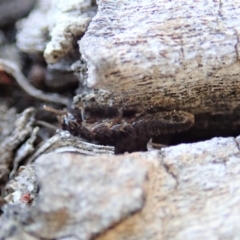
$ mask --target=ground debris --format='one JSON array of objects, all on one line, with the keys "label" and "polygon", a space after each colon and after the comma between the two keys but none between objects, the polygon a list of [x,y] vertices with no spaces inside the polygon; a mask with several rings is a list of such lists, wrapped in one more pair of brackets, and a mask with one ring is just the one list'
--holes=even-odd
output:
[{"label": "ground debris", "polygon": [[1,115],[0,113],[1,118],[0,127],[0,170],[1,168],[0,177],[0,182],[6,182],[7,179],[10,172],[10,168],[13,164],[14,159],[16,151],[21,145],[25,143],[28,138],[30,137],[32,132],[34,128],[33,126],[35,119],[35,109],[30,107],[25,110],[20,114],[16,114],[14,109],[7,110],[7,106],[1,103],[0,107]]},{"label": "ground debris", "polygon": [[35,199],[37,195],[39,187],[35,172],[35,170],[33,166],[29,165],[30,166],[21,166],[18,171],[16,177],[8,182],[5,188],[6,194],[5,200],[8,204],[15,205],[21,208],[25,208],[35,204]]}]

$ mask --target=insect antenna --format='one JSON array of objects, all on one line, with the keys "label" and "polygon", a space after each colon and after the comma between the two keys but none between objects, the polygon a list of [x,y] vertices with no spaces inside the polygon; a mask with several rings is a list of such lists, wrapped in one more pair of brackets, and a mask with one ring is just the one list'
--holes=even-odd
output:
[{"label": "insect antenna", "polygon": [[50,129],[57,130],[58,128],[54,125],[47,122],[41,120],[37,120],[36,122],[35,120],[35,125],[39,125]]},{"label": "insect antenna", "polygon": [[68,113],[67,109],[60,110],[44,105],[43,108],[44,110],[55,114],[58,121],[59,122],[62,124],[65,122],[65,118],[67,121],[67,117],[69,112]]},{"label": "insect antenna", "polygon": [[63,115],[69,112],[65,109],[63,110],[61,110],[55,109],[51,107],[44,105],[43,108],[45,110],[53,113],[57,115]]}]

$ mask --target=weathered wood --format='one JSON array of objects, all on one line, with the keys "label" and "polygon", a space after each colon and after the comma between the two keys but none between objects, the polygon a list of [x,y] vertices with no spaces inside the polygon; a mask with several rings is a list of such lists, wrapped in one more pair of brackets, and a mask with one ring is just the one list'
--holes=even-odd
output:
[{"label": "weathered wood", "polygon": [[[8,110],[7,107],[1,100],[0,113],[0,186],[6,183],[9,176],[10,170],[11,168],[26,156],[29,152],[33,152],[32,141],[30,141],[31,138],[36,138],[36,134],[37,128],[35,131],[33,126],[35,119],[35,108],[29,108],[24,111],[20,114],[16,114],[16,110],[13,108]],[[25,147],[29,140],[29,143],[29,148]]]},{"label": "weathered wood", "polygon": [[239,139],[229,138],[216,138],[209,141],[193,144],[185,145],[181,145],[164,149],[153,157],[150,152],[147,154],[153,165],[149,170],[149,180],[147,188],[146,203],[141,211],[123,221],[97,238],[97,240],[111,240],[109,239],[121,240],[174,239],[178,240],[205,239],[239,239],[239,215],[240,211],[239,170],[240,159],[239,146]]},{"label": "weathered wood", "polygon": [[[236,1],[213,1],[170,1],[140,0],[136,1],[126,0],[121,1],[109,0],[98,0],[98,13],[93,19],[86,33],[80,42],[80,49],[87,62],[89,76],[86,83],[92,87],[105,89],[113,93],[110,97],[112,104],[123,106],[124,104],[131,105],[140,105],[144,108],[179,109],[196,114],[210,113],[217,114],[230,114],[240,107],[239,61],[240,3]],[[107,103],[101,96],[96,100],[100,103]]]},{"label": "weathered wood", "polygon": [[[239,239],[240,203],[240,154],[239,150],[240,138],[215,138],[208,141],[192,144],[184,144],[173,147],[163,148],[162,150],[116,156],[105,155],[89,157],[74,153],[50,154],[40,157],[35,163],[36,175],[40,185],[39,195],[31,208],[21,211],[22,202],[13,202],[18,208],[8,205],[4,208],[4,213],[0,220],[0,237],[7,239],[11,235],[12,239],[40,239],[44,238],[59,239],[64,239],[131,240],[137,240],[174,239],[178,240],[203,239]],[[22,190],[21,186],[15,188],[15,196]],[[10,230],[15,226],[15,231]]]}]

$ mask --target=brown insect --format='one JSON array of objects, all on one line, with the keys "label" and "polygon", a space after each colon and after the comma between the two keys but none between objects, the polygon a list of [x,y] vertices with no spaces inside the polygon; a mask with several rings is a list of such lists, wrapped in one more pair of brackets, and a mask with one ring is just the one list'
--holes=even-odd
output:
[{"label": "brown insect", "polygon": [[[113,108],[105,109],[103,110],[84,109],[84,113],[77,109],[67,112],[61,112],[61,118],[62,128],[69,131],[72,135],[81,137],[91,142],[96,142],[100,144],[117,146],[123,140],[125,145],[127,140],[141,142],[142,139],[144,145],[146,145],[150,138],[156,136],[177,133],[188,129],[194,124],[194,118],[192,114],[182,111],[174,111],[151,113],[138,113],[132,110],[122,111],[118,111]],[[144,150],[141,146],[140,150]]]}]

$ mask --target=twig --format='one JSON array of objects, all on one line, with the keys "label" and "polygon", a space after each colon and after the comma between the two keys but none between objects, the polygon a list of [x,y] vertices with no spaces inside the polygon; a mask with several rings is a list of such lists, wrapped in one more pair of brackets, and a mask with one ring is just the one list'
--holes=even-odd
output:
[{"label": "twig", "polygon": [[11,61],[7,61],[2,59],[0,59],[0,65],[2,65],[4,66],[4,70],[15,78],[16,81],[23,90],[31,96],[35,98],[37,98],[44,101],[53,103],[62,104],[66,106],[69,104],[69,100],[67,98],[57,95],[59,94],[54,94],[46,93],[42,92],[42,91],[35,88],[29,83],[27,79],[22,73],[19,68],[15,63]]}]

